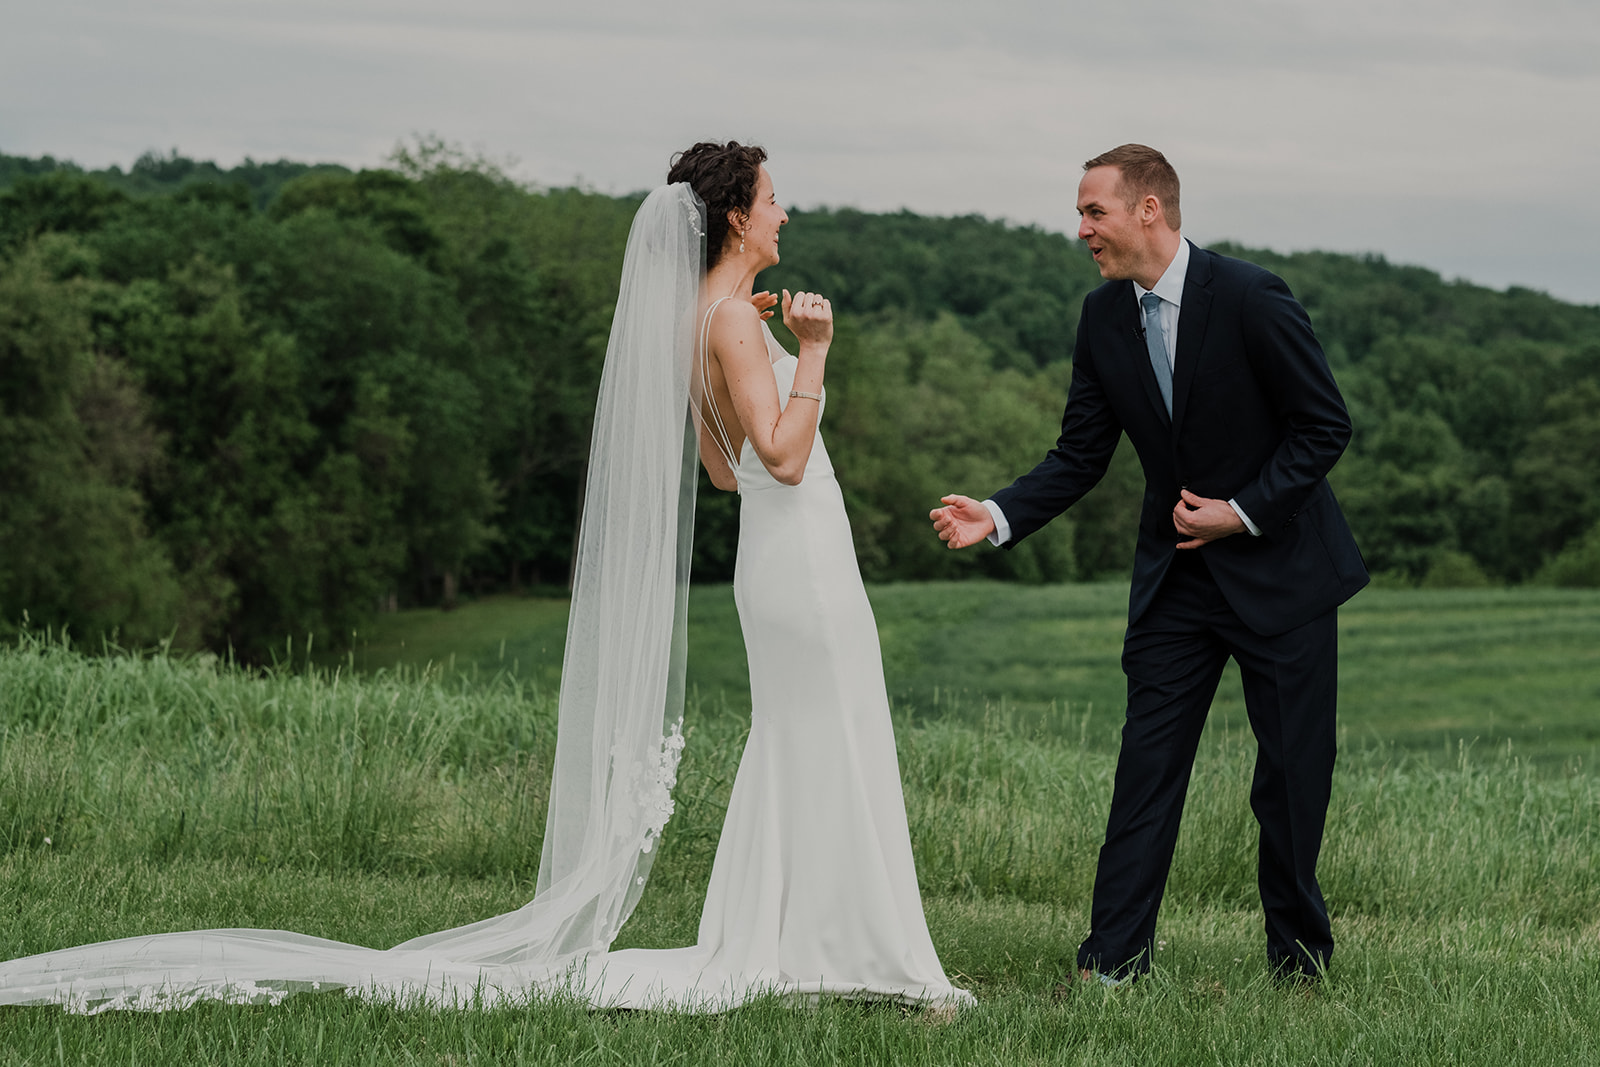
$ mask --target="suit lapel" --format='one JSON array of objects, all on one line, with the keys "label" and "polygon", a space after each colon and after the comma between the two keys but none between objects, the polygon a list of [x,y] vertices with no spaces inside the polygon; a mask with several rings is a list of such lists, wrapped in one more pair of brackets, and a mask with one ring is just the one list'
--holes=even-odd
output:
[{"label": "suit lapel", "polygon": [[[1209,253],[1191,244],[1190,257],[1179,315],[1173,386],[1173,424],[1175,433],[1181,427],[1186,410],[1187,398],[1196,373],[1203,341],[1209,320],[1213,295],[1210,289],[1212,270]],[[1149,376],[1153,382],[1154,374],[1150,371]]]}]

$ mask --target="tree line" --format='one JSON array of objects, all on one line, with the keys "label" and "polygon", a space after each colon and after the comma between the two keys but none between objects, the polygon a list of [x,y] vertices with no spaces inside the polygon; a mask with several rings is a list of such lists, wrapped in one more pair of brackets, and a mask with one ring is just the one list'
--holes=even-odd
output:
[{"label": "tree line", "polygon": [[[374,609],[451,603],[464,594],[564,584],[578,512],[588,433],[626,233],[639,197],[520,186],[487,161],[423,140],[374,170],[248,161],[230,170],[170,153],[91,173],[59,160],[0,156],[0,627],[48,623],[137,645],[162,640],[259,656],[289,634],[344,634]],[[822,210],[791,212],[782,261],[760,284],[828,292],[838,312],[826,429],[868,580],[986,577],[1045,582],[1122,575],[1130,557],[1143,482],[1128,448],[1080,507],[1011,553],[949,553],[930,533],[925,514],[945,491],[985,495],[1028,468],[1055,439],[1080,301],[1101,279],[1073,238],[993,220]],[[1538,581],[1600,585],[1600,308],[1572,306],[1530,290],[1493,291],[1376,258],[1222,248],[1281,273],[1308,308],[1352,409],[1357,434],[1332,478],[1370,564],[1389,582],[1455,585]],[[694,568],[703,581],[731,576],[737,500],[702,483]]]}]

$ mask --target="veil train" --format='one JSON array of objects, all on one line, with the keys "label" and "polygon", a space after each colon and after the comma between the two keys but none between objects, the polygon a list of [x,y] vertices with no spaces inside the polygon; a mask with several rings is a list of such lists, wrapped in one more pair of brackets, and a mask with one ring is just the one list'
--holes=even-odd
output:
[{"label": "veil train", "polygon": [[577,981],[582,959],[607,949],[640,897],[673,803],[671,796],[682,746],[686,618],[697,459],[691,404],[694,312],[704,260],[704,208],[687,183],[656,188],[640,206],[628,238],[619,294],[596,407],[560,691],[559,722],[551,795],[535,896],[518,910],[379,950],[284,931],[225,929],[131,937],[0,962],[0,1004],[59,1004],[74,1012],[180,1009],[204,1000],[275,1004],[294,991],[342,988],[352,995],[441,1006],[494,1002]]}]

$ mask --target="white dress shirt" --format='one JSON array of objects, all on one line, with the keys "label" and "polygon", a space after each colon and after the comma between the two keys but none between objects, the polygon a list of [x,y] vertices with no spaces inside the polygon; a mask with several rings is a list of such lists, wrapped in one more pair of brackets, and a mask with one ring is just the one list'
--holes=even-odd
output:
[{"label": "white dress shirt", "polygon": [[[1175,370],[1176,346],[1183,291],[1190,259],[1191,245],[1180,236],[1179,247],[1172,260],[1153,288],[1147,290],[1136,281],[1132,283],[1137,304],[1147,292],[1154,292],[1161,300],[1158,310],[1169,366]],[[1010,540],[1011,533],[1009,523],[999,506],[990,498],[982,502],[994,521],[996,530],[987,539],[998,547]],[[1252,535],[1259,536],[1260,531],[1234,500],[1227,501]]]}]

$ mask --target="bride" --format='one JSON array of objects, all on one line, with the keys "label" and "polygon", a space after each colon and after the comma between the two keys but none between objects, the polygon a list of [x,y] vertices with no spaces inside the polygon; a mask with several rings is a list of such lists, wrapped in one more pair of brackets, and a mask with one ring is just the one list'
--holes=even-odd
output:
[{"label": "bride", "polygon": [[[0,1004],[59,1004],[78,1012],[181,1009],[201,1000],[275,1004],[293,991],[342,988],[351,995],[403,1003],[482,1005],[565,991],[600,1007],[725,1010],[762,995],[879,997],[946,1008],[972,1001],[942,971],[926,927],[912,858],[875,625],[857,568],[840,491],[818,429],[833,311],[816,293],[783,294],[782,314],[800,343],[798,356],[784,352],[763,322],[770,297],[752,294],[756,273],[778,262],[779,229],[786,223],[758,146],[699,143],[678,156],[664,185],[644,199],[631,229],[597,405],[563,667],[551,798],[535,897],[516,911],[377,950],[283,931],[211,930],[128,938],[0,963]],[[751,674],[752,726],[728,805],[695,945],[679,949],[608,951],[642,890],[672,803],[682,732],[685,627],[697,454],[718,488],[739,490],[742,505],[734,588]]]}]

